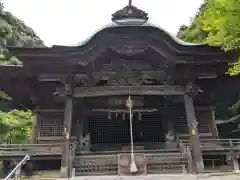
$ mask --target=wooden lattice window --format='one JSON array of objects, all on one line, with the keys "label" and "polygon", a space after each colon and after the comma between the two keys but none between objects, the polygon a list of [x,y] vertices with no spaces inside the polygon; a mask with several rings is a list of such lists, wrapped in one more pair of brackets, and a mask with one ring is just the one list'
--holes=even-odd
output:
[{"label": "wooden lattice window", "polygon": [[210,123],[211,121],[212,115],[210,110],[196,110],[196,117],[199,123],[198,128],[199,133],[211,133]]},{"label": "wooden lattice window", "polygon": [[63,136],[63,119],[64,115],[63,113],[45,112],[43,113],[38,113],[38,120],[40,127],[39,137],[40,136]]}]

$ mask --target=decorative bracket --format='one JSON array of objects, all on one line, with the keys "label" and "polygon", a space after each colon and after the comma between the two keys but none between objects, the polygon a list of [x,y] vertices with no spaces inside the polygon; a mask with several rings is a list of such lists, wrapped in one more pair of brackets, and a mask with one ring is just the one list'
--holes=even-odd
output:
[{"label": "decorative bracket", "polygon": [[189,82],[185,87],[185,93],[190,96],[193,97],[197,96],[199,93],[203,92],[203,90],[198,86],[192,82]]},{"label": "decorative bracket", "polygon": [[65,84],[65,96],[70,97],[72,97],[73,94],[71,84]]}]

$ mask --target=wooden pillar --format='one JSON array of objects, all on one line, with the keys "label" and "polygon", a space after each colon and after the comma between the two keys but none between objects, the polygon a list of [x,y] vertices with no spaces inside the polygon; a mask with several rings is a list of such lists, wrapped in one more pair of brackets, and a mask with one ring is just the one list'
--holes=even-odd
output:
[{"label": "wooden pillar", "polygon": [[239,171],[239,164],[238,157],[236,153],[237,152],[231,151],[232,158],[234,171],[237,173],[239,173],[240,169]]},{"label": "wooden pillar", "polygon": [[195,163],[196,172],[198,172],[200,173],[204,171],[204,167],[203,160],[200,148],[200,143],[199,134],[197,128],[197,122],[195,113],[193,100],[191,95],[189,94],[185,94],[184,97],[185,106],[187,119],[188,123],[188,127],[190,136],[190,141],[194,163]]},{"label": "wooden pillar", "polygon": [[215,113],[212,109],[211,114],[211,122],[210,120],[211,124],[211,128],[212,136],[216,138],[218,138],[219,137],[218,132],[217,123],[216,125],[215,117]]},{"label": "wooden pillar", "polygon": [[188,160],[188,171],[189,173],[193,173],[193,164],[191,151],[188,145],[186,148]]},{"label": "wooden pillar", "polygon": [[38,124],[39,124],[37,116],[39,115],[36,113],[35,113],[33,125],[32,132],[32,144],[37,144],[38,135],[39,131],[39,127],[38,129],[39,126]]},{"label": "wooden pillar", "polygon": [[[233,150],[231,152],[231,157],[233,158],[231,158],[233,162],[233,167],[235,172],[238,173],[239,173],[239,163],[237,153]],[[230,145],[231,149],[235,149],[234,148],[234,145],[232,140],[230,140]]]},{"label": "wooden pillar", "polygon": [[70,84],[65,84],[66,98],[65,104],[64,121],[64,136],[65,136],[63,152],[61,166],[61,177],[64,178],[70,178],[71,172],[70,174],[71,170],[70,168],[71,166],[71,160],[70,141],[71,130],[72,116],[72,109],[73,103],[72,88]]}]

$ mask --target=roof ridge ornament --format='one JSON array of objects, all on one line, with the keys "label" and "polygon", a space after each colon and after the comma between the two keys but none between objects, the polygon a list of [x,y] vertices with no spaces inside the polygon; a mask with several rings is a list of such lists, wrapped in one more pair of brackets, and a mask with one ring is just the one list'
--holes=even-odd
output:
[{"label": "roof ridge ornament", "polygon": [[129,0],[129,6],[132,6],[132,0]]},{"label": "roof ridge ornament", "polygon": [[144,11],[132,5],[132,0],[129,0],[129,1],[128,5],[124,7],[124,8],[117,11],[113,14],[112,15],[112,21],[118,24],[133,25],[137,24],[139,25],[143,24],[147,22],[149,18],[147,13]]}]

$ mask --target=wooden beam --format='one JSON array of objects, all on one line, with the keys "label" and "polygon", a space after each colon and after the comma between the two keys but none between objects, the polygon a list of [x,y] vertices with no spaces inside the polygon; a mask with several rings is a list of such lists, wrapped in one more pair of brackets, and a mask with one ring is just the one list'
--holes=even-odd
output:
[{"label": "wooden beam", "polygon": [[209,111],[214,110],[214,107],[212,106],[197,106],[196,104],[195,109],[195,110],[202,111]]},{"label": "wooden beam", "polygon": [[43,113],[41,112],[46,113],[63,113],[66,111],[63,109],[40,109],[38,108],[33,111],[36,113]]},{"label": "wooden beam", "polygon": [[[96,79],[108,79],[117,74],[119,72],[111,71],[102,71],[98,72],[92,72],[92,76]],[[141,71],[141,74],[145,74],[143,75],[147,77],[152,77],[157,79],[166,76],[165,72],[163,71]],[[196,73],[196,77],[199,79],[212,79],[217,78],[217,74],[215,73],[208,73],[194,72]],[[130,73],[139,73],[139,71],[133,71]],[[82,75],[84,75],[83,73]]]},{"label": "wooden beam", "polygon": [[[110,109],[92,109],[93,112],[115,112],[120,113],[118,112],[123,113],[129,113],[129,109],[120,109],[122,108],[117,109],[113,109],[109,108]],[[132,112],[152,112],[150,113],[158,111],[158,109],[133,109]]]},{"label": "wooden beam", "polygon": [[40,80],[38,81],[49,82],[60,82],[66,80],[67,76],[66,74],[44,74],[40,75],[38,79]]},{"label": "wooden beam", "polygon": [[[50,82],[57,81],[61,81],[64,79],[66,79],[67,75],[67,74],[62,73],[64,74],[43,74],[39,75],[39,81],[45,81]],[[113,71],[101,71],[99,72],[92,72],[92,75],[94,79],[104,79],[106,80],[117,74],[117,72]],[[145,74],[143,75],[147,77],[152,77],[156,79],[160,78],[164,78],[166,75],[164,71],[141,71],[141,74]],[[212,79],[217,78],[217,75],[214,73],[203,73],[199,72],[197,75],[197,78],[200,79]],[[79,74],[75,74],[75,79],[80,79],[84,80],[91,81],[91,78],[85,73],[77,73]],[[139,71],[134,71],[131,73],[139,73]]]},{"label": "wooden beam", "polygon": [[[85,87],[78,87],[74,89],[74,97],[88,97],[105,96],[124,95],[128,95],[130,90],[131,95],[183,95],[185,92],[183,87],[181,86],[177,86],[157,85],[145,85],[140,86],[113,86]],[[57,87],[56,90],[57,92],[54,94],[64,95],[64,88],[62,87]]]}]

